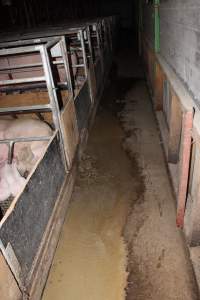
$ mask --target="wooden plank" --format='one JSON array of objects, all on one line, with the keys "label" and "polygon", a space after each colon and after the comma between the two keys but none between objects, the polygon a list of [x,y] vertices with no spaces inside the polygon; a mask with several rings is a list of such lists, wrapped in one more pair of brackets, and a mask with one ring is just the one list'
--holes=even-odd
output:
[{"label": "wooden plank", "polygon": [[89,70],[88,75],[88,80],[90,84],[90,88],[91,96],[92,103],[94,103],[96,95],[97,90],[96,81],[95,74],[94,63],[93,65],[92,61],[90,57],[90,61],[89,65],[90,65],[88,72]]},{"label": "wooden plank", "polygon": [[61,118],[62,126],[64,134],[64,146],[67,158],[68,158],[68,166],[71,167],[72,163],[76,150],[79,138],[78,128],[74,103],[74,99],[70,99],[66,105],[62,113],[61,114]]},{"label": "wooden plank", "polygon": [[160,66],[158,63],[159,62],[156,62],[155,67],[155,72],[154,89],[154,107],[156,111],[159,111],[163,109],[163,89],[164,79],[164,75]]},{"label": "wooden plank", "polygon": [[0,299],[5,300],[18,300],[22,299],[22,295],[20,290],[11,271],[4,258],[1,252],[0,253]]},{"label": "wooden plank", "polygon": [[182,136],[181,157],[180,161],[180,165],[179,186],[178,195],[177,212],[177,216],[176,220],[177,226],[182,228],[184,223],[184,219],[186,202],[186,198],[188,183],[189,172],[189,168],[191,152],[192,129],[193,121],[193,111],[188,111],[190,112],[185,112],[183,115]]},{"label": "wooden plank", "polygon": [[[20,93],[16,94],[16,93],[6,95],[1,93],[0,98],[0,108],[15,107],[28,106],[32,105],[43,104],[48,104],[49,102],[49,97],[47,92],[45,91],[40,91],[36,92],[25,92],[20,94]],[[61,93],[62,105],[65,106],[68,102],[69,96],[69,92],[65,90],[66,91],[61,91]],[[47,113],[41,113],[41,115],[47,123],[52,124],[53,122],[52,115],[51,111]],[[38,115],[34,114],[21,114],[17,116],[20,118],[29,118],[38,119]],[[11,116],[8,117],[11,118]]]},{"label": "wooden plank", "polygon": [[179,100],[175,93],[173,91],[171,94],[171,111],[170,115],[169,134],[168,153],[168,162],[174,164],[178,163],[179,157],[180,141],[181,137],[182,117],[182,112],[180,106]]},{"label": "wooden plank", "polygon": [[192,157],[190,167],[190,179],[189,183],[188,192],[187,202],[184,221],[184,230],[187,240],[188,244],[192,247],[199,246],[200,244],[200,213],[199,215],[200,207],[200,152],[200,137],[199,124],[197,124],[199,117],[198,115],[197,119],[195,114],[194,120],[195,118],[194,127],[196,122],[197,126],[193,132],[193,146]]}]

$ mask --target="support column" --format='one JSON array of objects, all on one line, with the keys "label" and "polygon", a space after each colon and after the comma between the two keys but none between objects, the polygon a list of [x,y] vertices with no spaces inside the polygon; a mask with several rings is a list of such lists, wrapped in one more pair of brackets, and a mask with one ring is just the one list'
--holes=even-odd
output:
[{"label": "support column", "polygon": [[159,10],[160,0],[154,0],[154,23],[155,39],[154,43],[155,51],[156,53],[160,52],[160,17]]}]

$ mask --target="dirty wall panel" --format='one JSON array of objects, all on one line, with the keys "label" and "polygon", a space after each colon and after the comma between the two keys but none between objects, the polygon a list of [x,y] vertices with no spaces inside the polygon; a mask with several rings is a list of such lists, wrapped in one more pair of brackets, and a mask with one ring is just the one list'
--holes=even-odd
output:
[{"label": "dirty wall panel", "polygon": [[95,73],[96,81],[97,89],[97,93],[101,92],[100,91],[100,90],[102,83],[102,69],[100,60],[99,59],[95,66]]},{"label": "dirty wall panel", "polygon": [[183,82],[184,82],[188,89],[199,105],[200,105],[200,89],[199,91],[200,74],[199,70],[200,66],[200,17],[199,19],[200,11],[200,4],[199,0],[192,0],[188,1],[178,0],[161,0],[160,10],[161,30],[161,54],[175,71]]},{"label": "dirty wall panel", "polygon": [[91,105],[91,99],[89,89],[88,82],[86,81],[80,91],[78,95],[75,99],[75,104],[76,114],[79,132],[80,133],[82,129],[87,127],[88,120],[89,116],[89,113]]}]

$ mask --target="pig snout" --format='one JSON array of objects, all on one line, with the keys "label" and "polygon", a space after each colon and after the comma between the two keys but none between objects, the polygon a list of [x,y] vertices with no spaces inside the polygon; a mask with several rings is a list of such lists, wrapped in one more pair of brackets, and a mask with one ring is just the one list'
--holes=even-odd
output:
[{"label": "pig snout", "polygon": [[16,163],[9,164],[5,163],[4,165],[0,167],[0,202],[4,201],[10,197],[11,196],[15,197],[20,191],[24,186],[26,181],[19,173],[17,169]]}]

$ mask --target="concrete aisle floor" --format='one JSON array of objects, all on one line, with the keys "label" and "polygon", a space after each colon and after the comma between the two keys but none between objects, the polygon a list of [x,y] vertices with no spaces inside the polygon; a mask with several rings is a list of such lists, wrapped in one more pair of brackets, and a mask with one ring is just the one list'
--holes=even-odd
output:
[{"label": "concrete aisle floor", "polygon": [[165,164],[157,126],[152,110],[149,96],[138,59],[131,49],[120,53],[116,60],[117,67],[113,69],[111,82],[104,94],[88,143],[87,148],[79,168],[79,172],[71,202],[42,300],[120,300],[124,299],[133,300],[194,300],[198,299],[196,286],[192,269],[181,233],[176,229],[175,220],[175,206]]}]

